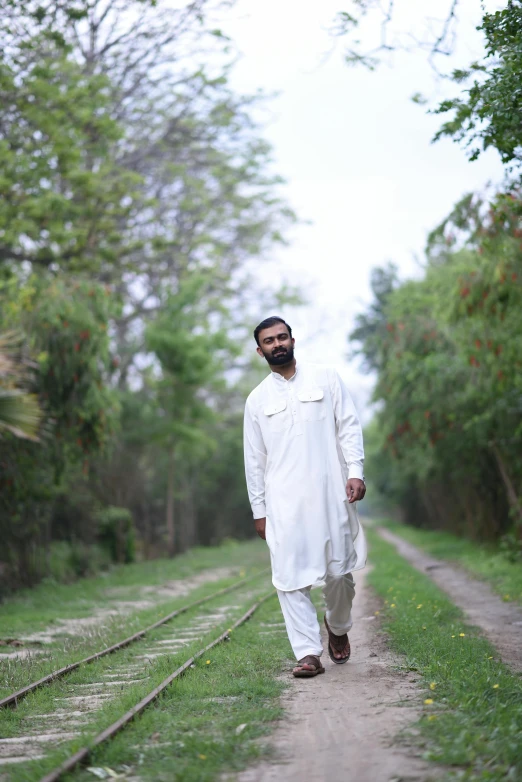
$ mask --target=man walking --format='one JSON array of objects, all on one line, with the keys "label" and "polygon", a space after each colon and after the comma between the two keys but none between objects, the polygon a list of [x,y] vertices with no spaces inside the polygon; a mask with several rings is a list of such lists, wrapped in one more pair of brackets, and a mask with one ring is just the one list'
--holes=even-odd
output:
[{"label": "man walking", "polygon": [[337,371],[325,366],[296,362],[291,328],[280,317],[270,317],[260,323],[254,331],[258,354],[266,359],[272,371],[249,395],[245,408],[244,439],[246,480],[257,533],[269,545],[273,582],[277,590],[291,646],[298,662],[292,673],[297,677],[310,677],[325,672],[321,662],[322,646],[318,620],[310,595],[311,586],[323,584],[326,605],[325,623],[328,633],[328,652],[334,664],[345,664],[351,655],[347,632],[352,626],[351,610],[354,593],[353,571],[364,567],[366,560],[366,541],[353,504],[364,497],[362,432],[352,400]]}]

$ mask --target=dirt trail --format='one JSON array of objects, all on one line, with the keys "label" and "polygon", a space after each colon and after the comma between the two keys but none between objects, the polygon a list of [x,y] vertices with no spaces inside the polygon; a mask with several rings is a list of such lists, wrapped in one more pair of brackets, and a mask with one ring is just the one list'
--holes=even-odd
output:
[{"label": "dirt trail", "polygon": [[354,604],[354,627],[350,634],[352,653],[349,663],[342,666],[334,665],[325,653],[322,658],[327,672],[312,679],[290,679],[290,688],[284,696],[282,704],[286,711],[286,718],[277,725],[272,742],[276,764],[264,763],[233,777],[225,775],[224,779],[246,782],[330,782],[341,779],[363,782],[427,782],[440,778],[441,771],[422,760],[413,748],[396,741],[397,734],[418,718],[422,695],[415,683],[418,677],[412,673],[401,671],[394,667],[398,662],[388,650],[383,635],[377,631],[374,611],[380,606],[365,585],[365,570],[356,574],[357,595]]},{"label": "dirt trail", "polygon": [[462,610],[471,623],[481,628],[485,635],[498,651],[503,662],[518,670],[522,670],[522,608],[515,604],[504,601],[492,592],[488,585],[472,577],[459,568],[444,561],[433,558],[385,528],[378,528],[377,532],[385,540],[393,544],[401,555],[417,569],[429,576],[437,586],[449,596],[454,604]]}]

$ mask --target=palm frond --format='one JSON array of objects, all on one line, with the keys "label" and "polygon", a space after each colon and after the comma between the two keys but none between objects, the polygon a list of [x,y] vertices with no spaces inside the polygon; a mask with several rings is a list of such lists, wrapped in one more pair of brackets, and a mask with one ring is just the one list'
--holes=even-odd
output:
[{"label": "palm frond", "polygon": [[18,437],[38,441],[38,435],[42,414],[36,396],[17,390],[0,390],[0,432],[6,430]]}]

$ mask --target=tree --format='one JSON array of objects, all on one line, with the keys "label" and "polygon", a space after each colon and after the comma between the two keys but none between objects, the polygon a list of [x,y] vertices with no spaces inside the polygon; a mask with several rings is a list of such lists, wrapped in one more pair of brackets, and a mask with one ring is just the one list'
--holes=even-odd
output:
[{"label": "tree", "polygon": [[[372,70],[378,66],[384,54],[399,50],[407,51],[418,50],[426,52],[431,65],[438,74],[439,58],[451,55],[454,50],[458,21],[459,0],[448,0],[440,16],[440,5],[433,3],[433,11],[437,16],[426,13],[424,29],[420,35],[418,30],[410,27],[402,28],[394,24],[404,4],[391,0],[383,3],[378,0],[349,0],[349,10],[338,12],[330,33],[337,38],[346,38],[350,41],[345,53],[345,61],[351,65],[362,65]],[[362,44],[361,39],[354,37],[368,18],[380,20],[378,39],[373,46],[368,47]]]},{"label": "tree", "polygon": [[107,94],[108,80],[104,75],[87,76],[64,48],[42,34],[19,40],[15,50],[5,49],[0,61],[0,196],[0,262],[18,266],[24,263],[54,271],[70,270],[77,273],[85,270],[100,274],[106,266],[116,263],[127,252],[120,229],[121,221],[131,216],[137,177],[121,167],[110,154],[111,147],[121,138],[122,130],[112,116]]},{"label": "tree", "polygon": [[[361,319],[353,335],[372,369],[378,373],[374,399],[380,403],[372,443],[379,485],[402,506],[406,521],[462,531],[469,535],[495,539],[521,523],[522,463],[520,459],[522,374],[518,343],[522,320],[520,201],[512,194],[499,196],[487,206],[474,199],[465,199],[430,238],[425,278],[421,280],[404,282],[389,290],[373,308],[375,315]],[[376,297],[382,294],[377,285]]]},{"label": "tree", "polygon": [[[3,287],[0,329],[18,328],[36,365],[32,390],[39,397],[44,421],[39,444],[0,440],[0,459],[4,464],[3,519],[14,583],[39,577],[33,560],[42,547],[49,552],[55,540],[90,545],[129,525],[131,516],[141,537],[136,547],[148,556],[164,553],[166,518],[170,550],[180,550],[198,540],[214,541],[240,527],[247,505],[241,472],[223,473],[215,443],[222,440],[231,458],[238,459],[241,436],[237,383],[248,364],[242,351],[248,321],[268,299],[247,268],[253,256],[263,259],[296,217],[279,196],[279,179],[272,171],[271,152],[255,119],[263,98],[235,95],[228,82],[227,41],[211,17],[229,4],[214,0],[195,0],[172,7],[170,0],[0,0],[5,26],[5,45],[0,57],[0,152],[0,190],[5,197],[0,205],[0,280]],[[233,482],[235,523],[212,517],[213,498],[224,475]],[[269,301],[296,301],[292,290],[272,291]],[[211,459],[218,461],[202,483],[196,480]]]},{"label": "tree", "polygon": [[504,164],[511,164],[512,169],[518,169],[522,162],[522,130],[520,120],[522,109],[520,82],[522,71],[522,1],[510,0],[504,8],[491,14],[485,13],[480,28],[485,34],[485,55],[482,61],[473,63],[467,70],[458,70],[453,73],[453,80],[459,84],[469,82],[472,77],[476,77],[463,96],[444,101],[439,106],[436,112],[442,114],[451,112],[454,117],[443,124],[434,139],[446,136],[453,137],[455,141],[464,143],[469,150],[470,159],[475,161],[486,148],[493,147],[498,151]]},{"label": "tree", "polygon": [[117,423],[117,401],[106,383],[110,360],[107,330],[110,297],[104,288],[83,282],[67,282],[35,276],[29,278],[22,290],[10,286],[3,292],[1,326],[16,324],[34,364],[29,390],[38,398],[44,416],[38,442],[22,441],[9,434],[0,440],[0,460],[2,467],[0,529],[13,581],[29,583],[41,575],[41,567],[32,558],[32,552],[39,542],[48,553],[52,536],[51,524],[54,508],[77,466],[87,473],[89,460],[107,445]]},{"label": "tree", "polygon": [[224,356],[234,354],[233,344],[228,340],[224,329],[211,325],[222,306],[215,302],[210,308],[203,294],[211,281],[209,275],[192,276],[183,283],[177,294],[169,298],[155,322],[148,327],[146,336],[149,349],[153,350],[161,366],[162,376],[157,385],[159,406],[156,426],[150,435],[165,446],[168,456],[166,518],[168,549],[171,557],[175,551],[174,500],[178,459],[188,460],[194,452],[200,456],[212,451],[216,444],[206,433],[206,425],[217,415],[211,404],[213,388],[223,387]]}]

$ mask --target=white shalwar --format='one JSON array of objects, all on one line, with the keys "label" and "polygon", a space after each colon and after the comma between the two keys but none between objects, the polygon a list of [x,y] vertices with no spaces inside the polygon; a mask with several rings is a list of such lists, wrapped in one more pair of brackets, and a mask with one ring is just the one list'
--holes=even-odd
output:
[{"label": "white shalwar", "polygon": [[[327,601],[327,615],[333,633],[341,634],[351,627],[350,611],[354,588],[343,590],[349,603],[348,615],[344,617],[334,607],[334,581],[341,588],[348,581],[342,577],[366,565],[366,542],[354,504],[348,504],[345,488],[348,478],[363,478],[363,448],[361,427],[348,390],[335,370],[329,367],[299,362],[296,372],[288,381],[274,371],[252,391],[246,402],[244,429],[245,466],[247,485],[254,519],[266,517],[266,537],[271,559],[273,583],[279,594],[291,643],[298,660],[307,654],[319,654],[317,617],[312,628],[309,592],[311,586],[324,584]],[[303,627],[295,630],[300,621],[308,626],[309,644],[294,643],[293,636],[303,635]],[[290,618],[293,613],[302,618],[297,622]],[[293,610],[284,609],[293,600]]]}]

